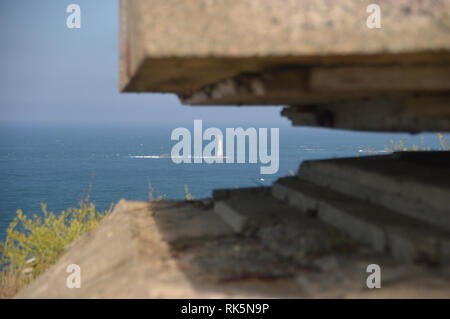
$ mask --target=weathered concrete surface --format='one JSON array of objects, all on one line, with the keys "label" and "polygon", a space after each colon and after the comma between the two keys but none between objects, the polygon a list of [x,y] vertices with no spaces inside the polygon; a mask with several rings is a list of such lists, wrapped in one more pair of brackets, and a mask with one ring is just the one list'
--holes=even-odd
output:
[{"label": "weathered concrete surface", "polygon": [[315,214],[323,221],[346,233],[359,242],[368,244],[376,251],[387,253],[404,262],[423,262],[433,264],[448,264],[450,260],[450,234],[441,229],[402,215],[396,212],[354,197],[348,196],[328,188],[322,187],[295,177],[279,179],[273,186],[273,195],[295,207],[309,211]]},{"label": "weathered concrete surface", "polygon": [[353,101],[342,102],[342,98],[336,97],[329,103],[302,105],[297,105],[284,108],[280,115],[287,117],[294,126],[314,126],[365,131],[395,131],[415,133],[425,131],[450,131],[450,95],[423,95],[417,96],[398,95],[394,97],[387,97],[383,94],[365,99],[360,98],[364,91],[352,95]]},{"label": "weathered concrete surface", "polygon": [[256,237],[266,247],[275,251],[280,255],[306,267],[314,267],[317,258],[332,253],[346,252],[348,253],[357,251],[357,244],[331,226],[325,224],[304,212],[291,207],[272,197],[270,188],[251,188],[247,189],[230,190],[227,198],[215,201],[214,210],[227,224],[234,225],[238,215],[242,222],[238,228],[234,227],[235,232],[245,236]]},{"label": "weathered concrete surface", "polygon": [[450,162],[441,161],[439,166],[432,162],[428,163],[423,158],[438,159],[443,156],[443,160],[448,157],[445,153],[439,152],[435,153],[422,153],[403,155],[399,158],[395,155],[384,155],[368,157],[339,159],[303,162],[299,171],[299,177],[318,185],[328,187],[343,194],[366,200],[372,203],[450,231]]},{"label": "weathered concrete surface", "polygon": [[244,73],[260,73],[275,68],[313,65],[398,64],[449,63],[450,35],[450,3],[446,0],[380,0],[382,29],[367,29],[366,21],[369,14],[366,10],[371,0],[325,1],[307,0],[290,1],[268,0],[189,0],[137,0],[131,1],[121,0],[120,86],[122,90],[136,92],[170,92],[185,94],[209,84]]},{"label": "weathered concrete surface", "polygon": [[[326,104],[323,106],[338,106],[346,101],[364,101],[365,98],[390,96],[390,98],[395,98],[410,108],[413,103],[419,100],[411,97],[413,93],[421,92],[427,98],[426,94],[443,94],[438,101],[434,96],[423,102],[434,108],[438,107],[437,103],[445,97],[447,106],[449,104],[448,93],[450,89],[450,64],[447,65],[384,65],[362,66],[344,66],[328,67],[320,66],[300,67],[292,66],[269,71],[258,74],[243,74],[213,83],[191,93],[182,96],[182,102],[186,104],[199,105],[228,105],[233,104],[256,105],[272,105],[276,104],[297,105],[303,105]],[[409,109],[404,112],[408,113]]]},{"label": "weathered concrete surface", "polygon": [[[261,218],[262,227],[252,226],[256,233],[245,231],[237,235],[214,212],[209,202],[199,201],[164,201],[155,203],[129,202],[122,200],[115,208],[112,214],[94,231],[81,237],[72,244],[58,262],[18,294],[15,298],[185,298],[312,297],[377,297],[394,298],[401,297],[450,298],[450,269],[397,264],[390,258],[359,248],[347,251],[334,250],[323,253],[311,259],[308,268],[282,251],[288,246],[284,238],[277,235],[281,217],[270,219]],[[366,266],[371,263],[378,263],[382,268],[382,288],[375,291],[366,287]],[[68,264],[78,264],[81,268],[81,289],[66,288],[66,268]],[[306,223],[304,214],[299,214],[297,221],[294,214],[290,214],[289,223],[294,223],[301,228],[301,224],[320,222],[313,220]],[[301,252],[308,246],[291,243]],[[270,239],[270,245],[263,241],[265,236]],[[298,240],[299,236],[289,236],[293,240]],[[304,233],[304,238],[309,238],[308,233]],[[287,223],[281,227],[290,227]],[[265,208],[260,210],[264,214]]]}]

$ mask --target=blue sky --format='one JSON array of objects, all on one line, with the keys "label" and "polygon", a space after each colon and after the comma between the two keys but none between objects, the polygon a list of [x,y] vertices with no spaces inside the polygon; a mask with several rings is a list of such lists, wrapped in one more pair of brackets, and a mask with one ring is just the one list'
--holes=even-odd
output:
[{"label": "blue sky", "polygon": [[[118,87],[118,0],[83,0],[75,1],[53,0],[1,0],[0,5],[0,121],[71,122],[134,122],[155,123],[190,122],[194,119],[216,122],[233,122],[237,120],[256,124],[270,122],[272,126],[288,125],[288,121],[279,116],[280,107],[251,108],[223,107],[212,107],[206,108],[182,106],[175,95],[167,94],[120,94]],[[80,4],[82,29],[67,29],[66,24],[67,15],[66,7],[72,3]]]}]

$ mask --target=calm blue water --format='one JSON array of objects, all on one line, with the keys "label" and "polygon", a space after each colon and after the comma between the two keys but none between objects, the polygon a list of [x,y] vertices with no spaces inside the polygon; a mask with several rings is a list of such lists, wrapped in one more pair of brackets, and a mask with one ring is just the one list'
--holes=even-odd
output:
[{"label": "calm blue water", "polygon": [[[284,127],[280,128],[280,169],[276,175],[259,175],[260,164],[174,164],[169,158],[151,159],[139,159],[132,156],[158,155],[170,152],[174,142],[170,141],[171,131],[177,126],[133,125],[80,125],[20,124],[0,123],[0,240],[4,240],[6,228],[15,215],[18,208],[23,209],[26,214],[40,212],[40,202],[46,202],[49,210],[56,212],[77,204],[88,193],[89,185],[93,185],[89,196],[101,210],[108,208],[111,202],[116,202],[122,198],[133,200],[147,200],[149,192],[149,180],[156,191],[171,199],[184,199],[184,183],[196,199],[210,196],[213,189],[263,185],[269,185],[280,176],[288,175],[289,171],[296,172],[301,160],[353,156],[357,155],[359,149],[371,147],[376,150],[383,150],[386,143],[391,139],[397,140],[402,137],[407,137],[407,145],[424,143],[435,148],[440,148],[436,134],[426,134],[415,136],[399,134],[354,133],[343,131]],[[185,127],[193,130],[193,123],[186,123]],[[213,126],[213,123],[204,123],[204,129]],[[227,125],[217,126],[224,129]]]}]

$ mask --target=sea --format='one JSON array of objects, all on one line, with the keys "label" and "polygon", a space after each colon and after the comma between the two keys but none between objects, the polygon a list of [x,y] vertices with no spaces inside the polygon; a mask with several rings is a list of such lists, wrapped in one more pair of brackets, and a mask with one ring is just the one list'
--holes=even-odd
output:
[{"label": "sea", "polygon": [[[16,215],[16,211],[21,208],[26,215],[40,214],[40,203],[46,203],[48,210],[57,213],[67,208],[78,205],[79,201],[89,197],[101,211],[123,198],[130,200],[149,200],[150,193],[155,197],[162,196],[167,199],[182,199],[186,197],[185,186],[195,199],[210,197],[214,189],[265,186],[271,185],[279,177],[295,174],[303,160],[364,156],[370,154],[384,154],[393,142],[398,146],[401,140],[403,147],[410,148],[414,146],[440,150],[439,140],[436,133],[412,135],[405,133],[368,133],[312,128],[284,126],[279,127],[279,171],[272,175],[261,175],[260,170],[261,163],[223,164],[175,164],[168,155],[176,141],[171,141],[171,133],[174,128],[181,126],[193,131],[193,123],[170,124],[150,123],[114,124],[20,123],[0,122],[0,241],[4,240],[7,227]],[[204,123],[204,129],[215,126],[223,130],[236,127],[233,123]],[[264,126],[259,123],[254,125],[250,122],[241,127],[270,128],[270,124]],[[443,135],[446,140],[450,140],[450,135]]]}]

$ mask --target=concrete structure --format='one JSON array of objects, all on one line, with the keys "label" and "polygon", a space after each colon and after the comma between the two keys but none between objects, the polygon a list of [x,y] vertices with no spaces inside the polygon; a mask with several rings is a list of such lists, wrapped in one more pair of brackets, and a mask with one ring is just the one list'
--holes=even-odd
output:
[{"label": "concrete structure", "polygon": [[[303,162],[297,176],[282,178],[271,187],[215,190],[211,199],[193,201],[119,202],[112,213],[98,228],[75,241],[57,263],[15,297],[22,298],[286,298],[348,297],[353,298],[450,298],[450,234],[444,220],[438,224],[431,206],[418,205],[415,210],[410,212],[395,204],[391,194],[396,193],[406,201],[419,201],[424,198],[414,195],[418,190],[433,198],[433,177],[412,183],[405,183],[406,177],[384,175],[387,167],[377,163],[390,161],[392,169],[400,162],[421,163],[415,169],[426,173],[428,167],[448,165],[420,153],[413,155],[391,155],[374,158],[345,159]],[[67,264],[78,264],[82,270],[82,285],[80,289],[68,289],[65,285]],[[367,289],[367,266],[371,264],[378,264],[382,270],[382,289]],[[438,196],[436,206],[444,204],[448,197]],[[380,201],[376,201],[365,191],[370,188]],[[388,179],[385,190],[378,187],[385,183],[384,179]],[[362,174],[373,174],[369,179]]]},{"label": "concrete structure", "polygon": [[325,1],[305,0],[300,1],[216,0],[168,1],[150,0],[121,0],[121,44],[120,85],[123,92],[168,92],[178,94],[184,103],[195,105],[280,105],[297,106],[284,112],[296,125],[311,125],[363,130],[388,130],[416,132],[426,130],[450,130],[449,96],[450,86],[450,3],[445,0],[420,1],[380,0],[376,2],[381,9],[381,28],[370,29],[365,22],[373,12],[367,10],[372,0]]},{"label": "concrete structure", "polygon": [[[450,160],[446,152],[416,152],[374,157],[303,162],[297,176],[279,179],[272,187],[215,191],[212,199],[196,201],[166,201],[145,203],[119,202],[111,216],[92,233],[84,235],[70,246],[61,260],[17,296],[22,298],[163,297],[178,298],[224,297],[450,297]],[[366,24],[370,0],[188,0],[122,0],[120,16],[120,87],[123,92],[164,92],[177,94],[184,103],[196,105],[285,105],[283,112],[294,124],[375,131],[450,131],[450,0],[377,0],[381,10],[381,29],[369,29]],[[66,265],[76,263],[83,269],[82,289],[66,289]],[[366,266],[377,263],[382,269],[382,289],[368,290]]]},{"label": "concrete structure", "polygon": [[[268,298],[338,298],[450,298],[450,267],[428,267],[400,263],[383,253],[378,253],[352,240],[343,233],[318,219],[273,198],[270,189],[244,189],[216,192],[215,204],[221,202],[249,221],[243,228],[234,231],[221,217],[220,207],[213,207],[211,200],[197,201],[129,202],[123,200],[117,204],[112,214],[93,232],[84,235],[73,243],[58,262],[18,294],[15,298]],[[367,264],[378,263],[382,268],[382,289],[368,289],[366,285]],[[82,276],[81,289],[71,289],[66,287],[67,274],[66,267],[70,264],[80,265]]]}]

